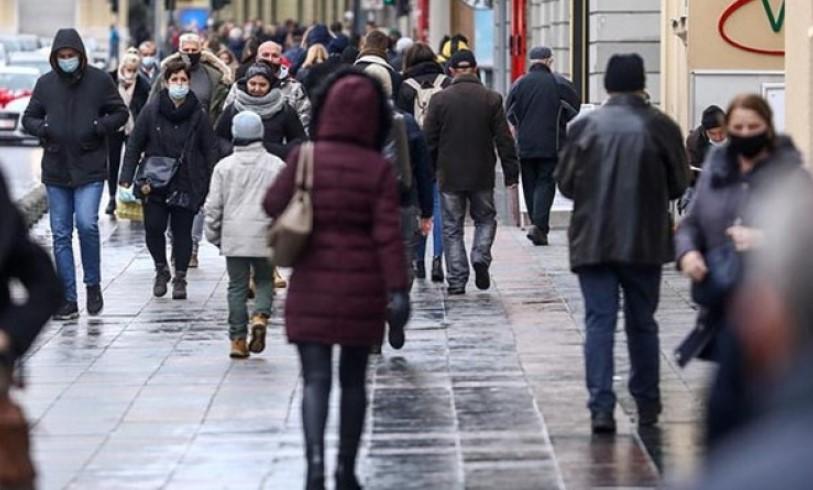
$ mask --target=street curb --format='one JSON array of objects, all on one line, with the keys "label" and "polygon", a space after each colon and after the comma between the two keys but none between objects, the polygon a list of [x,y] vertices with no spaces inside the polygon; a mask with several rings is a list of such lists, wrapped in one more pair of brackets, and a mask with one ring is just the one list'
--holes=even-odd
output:
[{"label": "street curb", "polygon": [[44,185],[38,184],[37,186],[15,202],[22,215],[27,227],[30,227],[38,221],[43,216],[47,209],[47,197]]}]

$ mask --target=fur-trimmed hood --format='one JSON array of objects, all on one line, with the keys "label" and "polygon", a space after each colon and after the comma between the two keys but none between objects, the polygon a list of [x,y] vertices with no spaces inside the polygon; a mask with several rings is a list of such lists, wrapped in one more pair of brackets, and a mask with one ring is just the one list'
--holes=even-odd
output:
[{"label": "fur-trimmed hood", "polygon": [[[220,73],[222,77],[220,82],[225,85],[231,85],[234,81],[232,69],[213,53],[205,48],[201,53],[201,63],[214,69]],[[165,68],[167,63],[173,60],[181,60],[181,52],[177,52],[162,60],[161,65],[161,71]]]}]

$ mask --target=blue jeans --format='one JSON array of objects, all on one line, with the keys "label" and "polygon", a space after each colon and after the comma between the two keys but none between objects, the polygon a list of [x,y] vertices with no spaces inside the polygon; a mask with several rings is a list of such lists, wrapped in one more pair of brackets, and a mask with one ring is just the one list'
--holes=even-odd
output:
[{"label": "blue jeans", "polygon": [[616,398],[613,388],[614,364],[613,352],[615,331],[619,307],[619,290],[623,290],[624,302],[625,327],[631,368],[628,388],[639,407],[660,409],[659,372],[660,356],[658,326],[654,317],[659,301],[662,268],[658,266],[599,265],[581,268],[577,271],[585,305],[586,339],[584,349],[586,368],[586,382],[589,393],[589,407],[592,412],[613,412]]},{"label": "blue jeans", "polygon": [[475,226],[474,236],[471,248],[471,263],[491,266],[492,258],[491,250],[495,239],[497,227],[494,190],[482,191],[442,193],[444,245],[447,273],[447,282],[450,287],[465,287],[469,279],[470,270],[464,240],[467,208],[470,208],[470,214]]},{"label": "blue jeans", "polygon": [[[440,258],[443,254],[443,229],[442,208],[439,190],[436,182],[434,188],[433,215],[433,228],[432,232],[433,238],[433,258]],[[421,235],[418,244],[415,259],[419,261],[424,260],[426,252],[427,238],[426,236]]]},{"label": "blue jeans", "polygon": [[76,275],[72,241],[74,225],[78,231],[85,284],[89,286],[99,285],[101,281],[100,264],[100,239],[98,223],[98,213],[105,182],[100,181],[73,188],[50,185],[46,187],[49,205],[50,224],[53,238],[53,247],[57,271],[64,288],[66,301],[73,302],[77,301]]}]

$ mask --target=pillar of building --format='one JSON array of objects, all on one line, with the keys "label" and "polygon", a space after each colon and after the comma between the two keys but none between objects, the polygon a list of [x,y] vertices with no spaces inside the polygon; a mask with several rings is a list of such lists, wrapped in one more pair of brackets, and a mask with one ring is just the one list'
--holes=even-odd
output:
[{"label": "pillar of building", "polygon": [[9,0],[7,1],[0,1],[0,32],[7,33],[16,33],[17,29],[17,13],[18,9],[17,0]]},{"label": "pillar of building", "polygon": [[451,6],[449,2],[444,0],[429,0],[429,45],[436,49],[445,35],[449,35],[451,30],[451,22],[452,18],[451,11]]},{"label": "pillar of building", "polygon": [[786,6],[787,10],[785,32],[786,30],[786,129],[806,155],[809,165],[813,154],[813,86],[813,3],[787,1]]}]

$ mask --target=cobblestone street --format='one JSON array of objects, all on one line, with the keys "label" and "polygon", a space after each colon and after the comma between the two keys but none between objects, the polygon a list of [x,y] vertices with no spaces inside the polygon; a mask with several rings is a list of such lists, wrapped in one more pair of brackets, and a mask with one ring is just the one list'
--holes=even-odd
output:
[{"label": "cobblestone street", "polygon": [[[533,248],[520,230],[503,227],[495,244],[494,288],[447,300],[441,287],[418,281],[413,296],[415,311],[402,352],[385,348],[383,355],[373,359],[369,375],[369,411],[359,472],[368,489],[513,489],[654,488],[662,478],[685,474],[696,462],[700,398],[707,367],[697,363],[684,372],[673,367],[669,353],[690,326],[694,316],[686,300],[685,282],[672,272],[666,274],[660,312],[663,356],[662,385],[665,409],[660,428],[639,434],[634,423],[634,404],[624,388],[627,367],[624,335],[618,334],[616,353],[619,433],[614,437],[591,437],[583,381],[581,300],[575,278],[568,270],[564,232],[554,233],[552,247]],[[224,261],[210,244],[201,249],[202,267],[190,273],[190,300],[183,302],[151,298],[152,264],[143,244],[140,225],[103,219],[103,270],[106,307],[101,317],[47,326],[26,363],[27,389],[18,394],[34,426],[34,446],[42,489],[182,488],[197,489],[240,488],[292,489],[301,487],[304,469],[299,403],[301,387],[297,354],[284,338],[279,309],[275,315],[266,352],[243,362],[228,359]],[[337,427],[332,416],[328,433],[328,470],[332,472]],[[33,231],[47,245],[47,225],[42,221]]]}]

